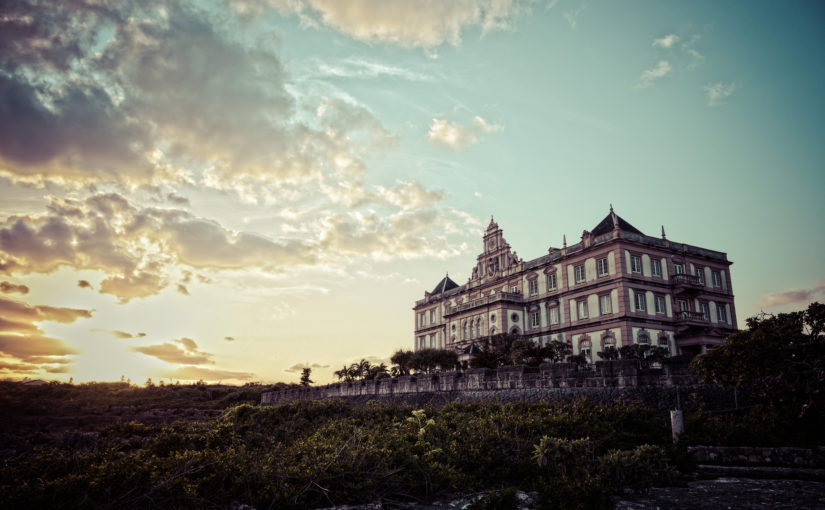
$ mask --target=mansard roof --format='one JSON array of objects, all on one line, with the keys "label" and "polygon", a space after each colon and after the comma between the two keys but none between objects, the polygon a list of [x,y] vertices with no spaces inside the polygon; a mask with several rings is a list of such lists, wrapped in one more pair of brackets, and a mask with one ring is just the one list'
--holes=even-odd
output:
[{"label": "mansard roof", "polygon": [[431,294],[439,294],[447,291],[454,288],[457,288],[459,285],[449,278],[448,274],[436,285]]},{"label": "mansard roof", "polygon": [[613,218],[615,217],[617,221],[619,229],[628,232],[644,235],[643,233],[634,227],[622,218],[613,212],[612,208],[611,206],[611,211],[591,232],[592,235],[596,236],[608,233],[612,231],[614,227],[614,222]]}]

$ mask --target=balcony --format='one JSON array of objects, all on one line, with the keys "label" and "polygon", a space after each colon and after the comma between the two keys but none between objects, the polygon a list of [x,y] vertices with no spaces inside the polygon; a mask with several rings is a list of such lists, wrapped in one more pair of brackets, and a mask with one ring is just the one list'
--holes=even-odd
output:
[{"label": "balcony", "polygon": [[690,326],[695,325],[702,326],[707,325],[709,321],[706,315],[700,312],[678,311],[674,315],[674,319],[677,324],[681,326]]},{"label": "balcony", "polygon": [[683,274],[675,274],[670,276],[674,291],[675,294],[690,292],[695,293],[705,288],[704,283],[700,281],[699,277],[695,275]]},{"label": "balcony", "polygon": [[445,316],[453,315],[467,310],[501,301],[520,303],[524,301],[524,299],[522,295],[518,293],[499,293],[483,298],[474,300],[469,303],[461,304],[455,307],[451,307],[446,311]]}]

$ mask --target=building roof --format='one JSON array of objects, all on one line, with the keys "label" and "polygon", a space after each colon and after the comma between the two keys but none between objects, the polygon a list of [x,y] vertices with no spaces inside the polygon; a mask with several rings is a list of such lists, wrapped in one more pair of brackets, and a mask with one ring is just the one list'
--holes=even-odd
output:
[{"label": "building roof", "polygon": [[459,287],[459,285],[449,278],[448,274],[436,285],[431,294],[439,294],[451,289]]},{"label": "building roof", "polygon": [[591,232],[592,235],[596,236],[608,233],[612,231],[614,227],[614,217],[616,218],[619,229],[628,232],[644,235],[643,233],[634,227],[622,218],[613,212],[612,208],[611,206],[611,211]]}]

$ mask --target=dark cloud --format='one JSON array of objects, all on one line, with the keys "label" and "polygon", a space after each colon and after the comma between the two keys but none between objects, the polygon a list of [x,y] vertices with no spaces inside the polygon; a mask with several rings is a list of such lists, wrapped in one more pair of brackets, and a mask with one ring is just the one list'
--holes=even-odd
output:
[{"label": "dark cloud", "polygon": [[[70,363],[68,356],[78,353],[75,349],[63,340],[46,336],[37,324],[44,321],[55,321],[65,323],[71,323],[78,319],[91,317],[92,312],[87,310],[46,306],[32,306],[20,301],[0,298],[0,352],[6,359],[3,363],[23,362],[17,365],[22,372],[30,372],[36,369],[48,369],[55,365]],[[6,371],[15,370],[6,365]]]},{"label": "dark cloud", "polygon": [[235,338],[231,336],[225,336],[224,339],[226,341],[230,341],[230,342],[235,340]]},{"label": "dark cloud", "polygon": [[806,289],[791,289],[786,291],[775,293],[771,293],[763,295],[762,307],[771,307],[792,304],[807,304],[825,296],[825,279],[820,279],[813,287]]},{"label": "dark cloud", "polygon": [[25,285],[19,284],[14,284],[5,280],[0,283],[0,292],[5,293],[16,293],[27,294],[30,288]]},{"label": "dark cloud", "polygon": [[166,198],[167,202],[176,206],[189,206],[190,202],[187,197],[179,196],[172,192],[167,194]]},{"label": "dark cloud", "polygon": [[79,280],[76,285],[80,288],[86,288],[93,289],[93,287],[89,281],[85,280]]},{"label": "dark cloud", "polygon": [[286,372],[294,373],[295,372],[301,372],[304,368],[317,369],[324,369],[329,368],[329,365],[323,365],[316,363],[311,364],[306,363],[302,364],[303,363],[298,363],[284,370]]},{"label": "dark cloud", "polygon": [[124,331],[118,330],[110,330],[92,329],[91,332],[100,332],[107,333],[118,339],[130,339],[135,337],[132,334]]},{"label": "dark cloud", "polygon": [[211,360],[212,354],[199,351],[196,342],[189,338],[182,338],[173,341],[155,345],[131,347],[132,351],[155,357],[165,362],[180,364],[191,365],[214,364]]},{"label": "dark cloud", "polygon": [[190,296],[190,293],[186,286],[182,284],[178,284],[176,290],[181,294],[188,296]]}]

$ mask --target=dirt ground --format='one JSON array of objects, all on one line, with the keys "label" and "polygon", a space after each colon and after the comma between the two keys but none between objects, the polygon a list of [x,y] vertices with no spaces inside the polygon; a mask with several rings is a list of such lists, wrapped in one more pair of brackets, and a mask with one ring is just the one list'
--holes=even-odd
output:
[{"label": "dirt ground", "polygon": [[762,509],[825,509],[825,482],[790,480],[775,480],[732,478],[720,478],[692,482],[686,487],[653,488],[644,496],[624,499],[617,504],[616,510],[633,510],[676,509],[680,510],[731,509],[741,510]]}]

